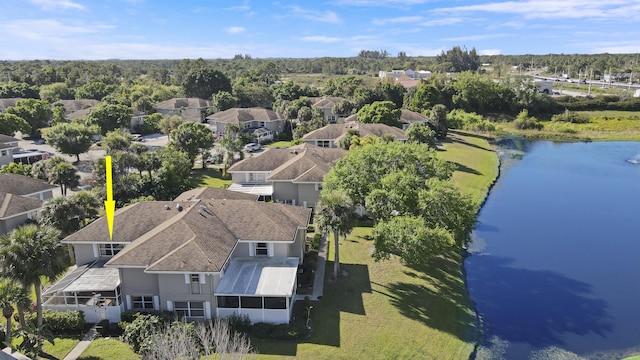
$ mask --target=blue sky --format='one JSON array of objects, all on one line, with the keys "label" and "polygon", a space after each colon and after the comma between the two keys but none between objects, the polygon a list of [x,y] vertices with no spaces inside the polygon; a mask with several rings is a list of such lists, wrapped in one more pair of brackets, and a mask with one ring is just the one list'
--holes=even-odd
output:
[{"label": "blue sky", "polygon": [[255,58],[283,57],[308,58],[327,56],[336,57],[354,57],[362,50],[386,50],[394,56],[401,50],[412,56],[432,56],[458,45],[470,49],[475,47],[480,54],[534,54],[640,53],[640,0],[526,0],[518,1],[414,0],[244,1],[208,0],[0,0],[0,60],[58,59],[62,60],[135,59],[229,58],[237,54],[249,54]]}]

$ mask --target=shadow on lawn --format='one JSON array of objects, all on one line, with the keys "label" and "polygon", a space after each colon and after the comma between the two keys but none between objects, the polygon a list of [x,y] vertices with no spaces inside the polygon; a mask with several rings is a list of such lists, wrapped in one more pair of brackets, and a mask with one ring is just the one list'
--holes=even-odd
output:
[{"label": "shadow on lawn", "polygon": [[[411,319],[422,322],[431,328],[450,333],[465,342],[475,342],[479,336],[479,331],[477,321],[471,305],[466,296],[466,289],[461,274],[461,270],[458,262],[451,260],[448,255],[432,259],[429,266],[419,267],[414,267],[404,272],[406,276],[421,279],[419,283],[404,281],[397,282],[386,285],[373,283],[382,288],[372,290],[390,297],[391,304],[398,308],[401,314]],[[451,257],[455,258],[459,256],[452,253]]]},{"label": "shadow on lawn", "polygon": [[476,175],[482,175],[482,173],[475,169],[469,167],[465,165],[461,164],[457,162],[450,162],[452,163],[456,166],[456,170],[459,171],[468,173]]},{"label": "shadow on lawn", "polygon": [[[368,266],[361,264],[341,264],[341,271],[343,275],[337,280],[332,280],[333,261],[327,261],[326,266],[324,294],[321,301],[312,303],[311,318],[313,322],[313,333],[309,338],[299,342],[293,341],[273,341],[257,340],[254,345],[261,354],[288,356],[296,356],[298,343],[308,343],[340,347],[340,313],[350,313],[360,315],[366,315],[362,294],[372,292]],[[302,316],[306,318],[304,311],[304,301],[295,302],[294,317]]]}]

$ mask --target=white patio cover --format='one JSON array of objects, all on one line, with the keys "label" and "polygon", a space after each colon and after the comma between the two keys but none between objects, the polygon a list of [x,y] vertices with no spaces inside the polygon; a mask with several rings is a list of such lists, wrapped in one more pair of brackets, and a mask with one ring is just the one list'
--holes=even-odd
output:
[{"label": "white patio cover", "polygon": [[215,292],[215,295],[238,295],[261,296],[284,296],[288,297],[292,296],[297,274],[299,259],[294,257],[287,258],[283,257],[274,257],[270,258],[238,258],[232,259],[230,264]]}]

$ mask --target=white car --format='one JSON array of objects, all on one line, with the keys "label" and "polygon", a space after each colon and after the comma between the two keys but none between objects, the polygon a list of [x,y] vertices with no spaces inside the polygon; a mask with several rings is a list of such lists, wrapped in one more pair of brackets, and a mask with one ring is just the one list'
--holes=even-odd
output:
[{"label": "white car", "polygon": [[248,152],[253,152],[258,150],[261,148],[260,144],[256,143],[249,143],[244,146],[244,150]]}]

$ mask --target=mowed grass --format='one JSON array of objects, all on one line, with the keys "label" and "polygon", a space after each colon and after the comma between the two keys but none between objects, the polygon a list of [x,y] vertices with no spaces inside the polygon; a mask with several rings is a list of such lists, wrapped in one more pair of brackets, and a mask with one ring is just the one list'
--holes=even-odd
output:
[{"label": "mowed grass", "polygon": [[129,345],[122,342],[116,339],[110,338],[99,338],[91,342],[91,343],[88,347],[77,360],[137,360],[142,358],[134,352]]},{"label": "mowed grass", "polygon": [[265,145],[265,148],[287,148],[291,146],[291,141],[280,141]]},{"label": "mowed grass", "polygon": [[[396,258],[376,263],[371,256],[374,244],[369,238],[372,228],[365,226],[356,228],[340,245],[341,267],[347,274],[336,281],[330,280],[333,263],[333,246],[329,246],[329,260],[326,267],[324,295],[321,301],[313,302],[312,317],[314,330],[311,338],[298,342],[253,340],[253,345],[260,354],[260,359],[468,359],[479,336],[479,332],[474,310],[467,293],[462,268],[462,254],[451,252],[432,261],[429,266],[422,268],[407,267]],[[453,139],[445,144],[438,156],[461,165],[454,175],[454,181],[480,201],[484,196],[497,175],[497,158],[486,138],[460,132],[452,135]]]},{"label": "mowed grass", "polygon": [[192,169],[191,174],[189,179],[191,187],[192,188],[202,187],[207,186],[217,188],[224,188],[228,187],[231,183],[231,177],[229,176],[223,177],[221,171],[215,168],[207,168],[203,169],[200,167]]}]

